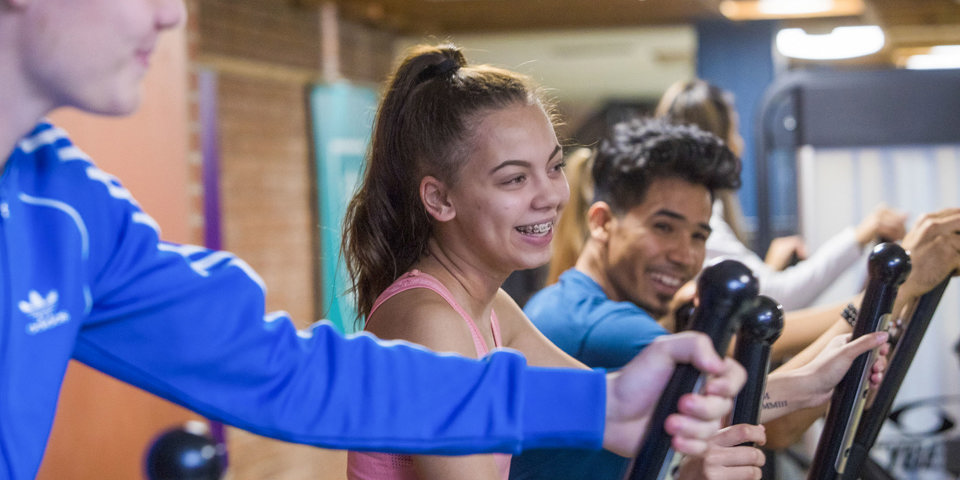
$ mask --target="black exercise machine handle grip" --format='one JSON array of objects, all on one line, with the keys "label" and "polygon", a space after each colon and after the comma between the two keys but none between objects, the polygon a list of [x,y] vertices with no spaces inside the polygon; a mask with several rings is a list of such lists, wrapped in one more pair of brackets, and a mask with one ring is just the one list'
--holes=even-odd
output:
[{"label": "black exercise machine handle grip", "polygon": [[[875,352],[866,352],[856,358],[841,381],[834,390],[822,433],[808,475],[808,480],[827,480],[840,478],[844,472],[850,449],[862,415]],[[868,260],[868,282],[850,341],[885,328],[899,287],[907,277],[911,267],[909,255],[903,248],[894,243],[881,243],[874,248]]]},{"label": "black exercise machine handle grip", "polygon": [[869,450],[873,447],[883,423],[890,413],[895,399],[946,288],[951,280],[950,275],[920,298],[909,321],[895,345],[890,361],[884,374],[884,379],[877,391],[872,405],[865,413],[855,436],[843,478],[855,480],[863,469],[866,474],[865,464]]},{"label": "black exercise machine handle grip", "polygon": [[[758,282],[750,270],[741,263],[733,260],[723,260],[704,268],[698,281],[698,294],[699,304],[692,314],[690,329],[705,333],[710,337],[716,350],[723,356],[734,332],[737,328],[740,314],[758,294]],[[691,365],[684,364],[677,366],[661,395],[648,423],[648,428],[630,471],[626,478],[632,480],[664,479],[671,473],[673,456],[671,437],[664,429],[664,422],[669,415],[676,413],[680,397],[697,389],[701,378],[699,370]]]},{"label": "black exercise machine handle grip", "polygon": [[685,302],[678,307],[674,313],[675,323],[675,331],[680,332],[689,329],[692,322],[692,318],[695,311],[695,303],[691,300],[686,302]]},{"label": "black exercise machine handle grip", "polygon": [[744,313],[737,332],[733,358],[744,367],[747,373],[747,381],[735,400],[730,424],[758,424],[766,383],[766,379],[769,368],[771,347],[773,343],[782,334],[784,313],[782,306],[770,297],[760,295],[755,299],[751,308]]}]

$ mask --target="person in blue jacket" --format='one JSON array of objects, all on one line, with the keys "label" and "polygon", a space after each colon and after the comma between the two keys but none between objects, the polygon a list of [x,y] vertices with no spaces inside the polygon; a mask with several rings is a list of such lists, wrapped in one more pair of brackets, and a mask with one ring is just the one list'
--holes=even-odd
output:
[{"label": "person in blue jacket", "polygon": [[216,420],[278,439],[333,448],[419,453],[519,452],[522,448],[573,446],[635,452],[650,413],[676,362],[691,363],[712,377],[703,393],[682,398],[680,415],[668,422],[679,450],[700,454],[745,378],[742,368],[717,356],[704,335],[678,335],[651,348],[614,376],[595,371],[528,367],[517,353],[497,352],[481,361],[454,356],[441,356],[404,342],[383,343],[367,334],[345,339],[326,321],[299,333],[282,313],[265,313],[263,281],[241,260],[228,253],[161,241],[157,223],[143,211],[118,179],[101,170],[60,129],[43,119],[51,111],[66,106],[104,115],[126,115],[138,107],[140,83],[158,35],[182,22],[185,8],[180,0],[0,0],[0,220],[0,478],[34,478],[50,431],[65,370],[71,358]]}]

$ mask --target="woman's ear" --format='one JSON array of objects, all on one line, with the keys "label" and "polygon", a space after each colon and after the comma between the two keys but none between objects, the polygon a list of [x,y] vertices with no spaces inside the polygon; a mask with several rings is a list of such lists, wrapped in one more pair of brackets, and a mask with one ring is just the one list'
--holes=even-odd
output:
[{"label": "woman's ear", "polygon": [[449,200],[448,190],[445,184],[438,179],[432,176],[425,176],[420,183],[419,192],[421,200],[428,214],[437,221],[444,222],[451,220],[455,217],[455,208]]},{"label": "woman's ear", "polygon": [[606,242],[609,238],[610,226],[610,222],[614,220],[614,216],[609,205],[601,200],[592,204],[587,211],[587,222],[591,238],[601,242]]}]

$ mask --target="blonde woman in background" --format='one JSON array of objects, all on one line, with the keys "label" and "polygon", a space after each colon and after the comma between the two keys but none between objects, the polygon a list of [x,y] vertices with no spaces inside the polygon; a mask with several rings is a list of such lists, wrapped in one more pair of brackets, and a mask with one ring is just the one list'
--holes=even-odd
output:
[{"label": "blonde woman in background", "polygon": [[570,189],[570,200],[567,206],[563,211],[557,223],[553,252],[550,262],[546,281],[546,285],[554,284],[563,272],[574,265],[585,243],[589,232],[586,220],[586,212],[593,199],[593,186],[590,180],[593,152],[590,148],[582,147],[567,155],[565,171]]}]

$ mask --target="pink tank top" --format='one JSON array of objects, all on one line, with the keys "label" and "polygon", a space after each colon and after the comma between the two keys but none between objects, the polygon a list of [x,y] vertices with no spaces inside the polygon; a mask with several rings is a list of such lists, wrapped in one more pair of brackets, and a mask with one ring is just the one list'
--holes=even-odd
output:
[{"label": "pink tank top", "polygon": [[[417,480],[410,455],[368,452],[348,451],[348,480]],[[435,292],[448,302],[463,319],[470,330],[478,358],[487,354],[490,350],[476,324],[465,311],[454,299],[450,291],[433,276],[413,269],[399,278],[377,298],[371,310],[371,315],[384,302],[398,293],[415,288],[426,288]],[[509,454],[493,454],[501,480],[508,480],[511,457]],[[502,347],[499,325],[495,312],[491,312],[491,328],[495,347]]]}]

